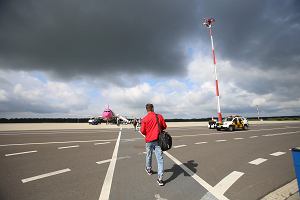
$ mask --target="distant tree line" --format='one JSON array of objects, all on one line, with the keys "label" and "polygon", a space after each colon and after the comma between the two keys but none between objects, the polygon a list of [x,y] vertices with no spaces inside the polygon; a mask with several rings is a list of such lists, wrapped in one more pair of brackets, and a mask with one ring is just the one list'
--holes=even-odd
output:
[{"label": "distant tree line", "polygon": [[[0,123],[87,123],[89,119],[90,118],[9,118],[11,119],[4,118],[0,118]],[[285,120],[300,120],[300,116],[276,116],[272,117],[261,117],[259,118],[265,121],[270,120],[284,121]],[[166,119],[167,122],[199,122],[208,121],[212,118],[200,118],[184,119],[177,118],[173,119]],[[249,120],[258,120],[257,117],[248,117]],[[217,119],[217,117],[214,118]],[[131,120],[133,119],[128,119]]]}]

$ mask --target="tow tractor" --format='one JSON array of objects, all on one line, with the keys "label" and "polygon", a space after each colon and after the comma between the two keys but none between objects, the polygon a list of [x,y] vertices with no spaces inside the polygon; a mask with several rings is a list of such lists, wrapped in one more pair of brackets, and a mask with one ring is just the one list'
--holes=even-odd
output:
[{"label": "tow tractor", "polygon": [[223,129],[226,130],[230,131],[234,131],[239,129],[246,130],[249,128],[249,124],[247,119],[244,117],[237,115],[232,115],[234,116],[229,116],[224,118],[223,122],[217,122],[216,130],[217,129],[219,131]]}]

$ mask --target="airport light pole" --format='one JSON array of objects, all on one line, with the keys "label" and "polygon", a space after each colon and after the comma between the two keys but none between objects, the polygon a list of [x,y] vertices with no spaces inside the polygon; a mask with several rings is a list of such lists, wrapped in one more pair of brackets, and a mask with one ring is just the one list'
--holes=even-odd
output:
[{"label": "airport light pole", "polygon": [[260,116],[259,111],[259,107],[260,106],[256,105],[257,109],[257,112],[258,120],[260,120],[260,117],[259,114]]},{"label": "airport light pole", "polygon": [[218,122],[222,123],[222,117],[220,103],[219,89],[218,82],[217,70],[216,59],[214,47],[212,32],[212,25],[215,21],[215,19],[213,18],[207,18],[209,19],[204,19],[203,25],[204,25],[209,29],[209,33],[211,41],[212,50],[213,60],[214,68],[215,80],[216,90],[217,104],[218,118]]}]

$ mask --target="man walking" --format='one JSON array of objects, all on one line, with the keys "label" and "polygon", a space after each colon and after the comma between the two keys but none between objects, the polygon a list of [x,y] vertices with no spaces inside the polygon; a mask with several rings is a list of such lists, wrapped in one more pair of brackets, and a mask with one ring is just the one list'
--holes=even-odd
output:
[{"label": "man walking", "polygon": [[158,177],[157,181],[160,186],[164,185],[162,178],[163,178],[163,153],[159,145],[158,144],[159,126],[160,124],[160,130],[163,130],[167,128],[167,126],[164,119],[162,115],[154,113],[154,109],[153,104],[146,104],[147,115],[142,119],[140,131],[145,137],[146,147],[146,167],[145,169],[148,175],[152,175],[152,153],[154,150],[156,158],[158,169]]}]

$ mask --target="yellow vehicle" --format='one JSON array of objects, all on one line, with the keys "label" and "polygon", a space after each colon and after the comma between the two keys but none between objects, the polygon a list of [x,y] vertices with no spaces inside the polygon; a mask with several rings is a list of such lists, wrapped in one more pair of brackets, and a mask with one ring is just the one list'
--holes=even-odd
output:
[{"label": "yellow vehicle", "polygon": [[237,115],[233,115],[235,116],[229,116],[225,118],[224,119],[222,123],[217,123],[217,127],[216,127],[218,131],[223,129],[225,130],[234,131],[238,129],[240,129],[245,130],[249,128],[249,124],[247,119],[244,117]]}]

